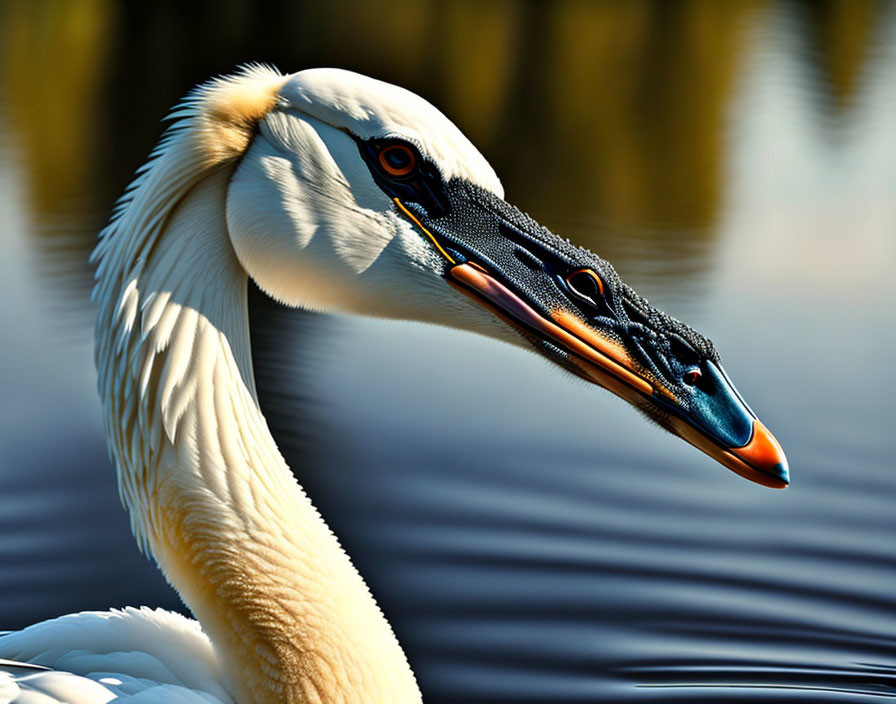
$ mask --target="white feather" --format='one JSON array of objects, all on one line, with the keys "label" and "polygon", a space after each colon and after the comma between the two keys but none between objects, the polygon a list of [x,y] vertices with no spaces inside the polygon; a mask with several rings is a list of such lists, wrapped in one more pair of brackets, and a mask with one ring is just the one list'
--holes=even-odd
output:
[{"label": "white feather", "polygon": [[110,701],[145,702],[232,703],[223,685],[217,659],[207,638],[197,622],[167,611],[128,608],[120,611],[79,613],[61,617],[0,637],[0,656],[49,668],[43,671],[0,662],[0,704],[56,703],[98,704]]},{"label": "white feather", "polygon": [[446,179],[461,177],[503,197],[503,187],[491,166],[463,133],[442,113],[421,97],[403,88],[341,69],[323,68],[303,71],[291,76],[280,91],[287,105],[305,116],[313,117],[330,126],[346,129],[363,138],[391,136],[400,137],[416,143],[423,153],[431,157]]}]

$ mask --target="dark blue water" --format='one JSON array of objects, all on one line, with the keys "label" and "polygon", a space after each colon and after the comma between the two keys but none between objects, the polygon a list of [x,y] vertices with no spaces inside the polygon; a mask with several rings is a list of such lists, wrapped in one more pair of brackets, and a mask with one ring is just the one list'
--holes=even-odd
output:
[{"label": "dark blue water", "polygon": [[[483,338],[415,324],[321,317],[279,308],[255,292],[252,297],[253,347],[263,405],[285,455],[367,578],[404,644],[428,701],[592,702],[867,701],[896,695],[896,465],[893,459],[896,236],[896,16],[889,5],[772,6],[724,11],[687,3],[646,18],[608,3],[600,10],[559,2],[554,9],[512,11],[518,39],[508,57],[504,102],[490,103],[471,78],[469,96],[453,94],[450,81],[428,94],[478,138],[508,185],[508,197],[560,232],[611,258],[635,289],[713,338],[734,381],[789,453],[793,485],[778,492],[748,483],[645,421],[620,400],[564,375],[533,355]],[[88,250],[111,202],[158,133],[156,119],[204,66],[199,59],[143,83],[145,96],[122,84],[113,59],[131,50],[102,33],[131,31],[134,16],[39,16],[6,9],[4,35],[17,37],[0,90],[0,596],[0,629],[75,610],[141,604],[178,608],[177,598],[132,543],[104,447],[93,369]],[[106,46],[75,82],[88,93],[65,120],[52,115],[22,60],[60,42]],[[456,34],[482,24],[500,44],[505,10],[452,7],[440,51],[449,55]],[[327,33],[298,59],[361,67],[369,49],[370,70],[397,80],[404,69],[377,65],[373,46],[344,55]],[[583,26],[595,35],[615,51],[609,60],[580,37]],[[582,95],[572,103],[550,87],[572,81]],[[425,94],[426,70],[403,81]],[[526,54],[533,45],[545,59],[539,69]],[[273,53],[290,58],[283,38]],[[483,115],[508,127],[491,131]]]}]

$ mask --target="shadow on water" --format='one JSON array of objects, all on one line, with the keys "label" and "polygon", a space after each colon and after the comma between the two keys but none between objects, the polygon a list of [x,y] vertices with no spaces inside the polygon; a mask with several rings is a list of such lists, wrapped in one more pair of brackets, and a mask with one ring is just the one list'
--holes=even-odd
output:
[{"label": "shadow on water", "polygon": [[896,223],[896,88],[896,11],[885,2],[402,2],[270,3],[261,12],[250,2],[123,4],[88,1],[0,4],[0,326],[10,332],[0,349],[0,629],[71,611],[142,603],[177,608],[177,598],[132,544],[104,448],[92,363],[89,252],[114,200],[158,137],[160,116],[196,82],[246,60],[268,60],[286,71],[314,65],[340,65],[403,84],[429,98],[462,126],[503,176],[509,199],[560,232],[608,257],[637,289],[713,336],[739,386],[789,450],[795,486],[780,494],[750,485],[653,428],[613,399],[557,373],[532,356],[474,336],[404,323],[333,318],[281,308],[254,289],[249,293],[253,354],[262,406],[286,458],[363,573],[403,642],[429,702],[698,701],[869,701],[896,695],[896,619],[893,498],[896,486],[890,447],[896,379],[880,366],[896,342],[891,275]]}]

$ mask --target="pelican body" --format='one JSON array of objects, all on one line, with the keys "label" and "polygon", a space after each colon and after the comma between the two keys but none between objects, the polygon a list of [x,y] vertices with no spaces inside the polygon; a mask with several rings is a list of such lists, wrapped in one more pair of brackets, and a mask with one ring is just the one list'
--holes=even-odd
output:
[{"label": "pelican body", "polygon": [[731,469],[765,485],[783,487],[789,482],[784,452],[735,390],[709,340],[651,306],[622,282],[608,262],[561,239],[503,200],[503,187],[487,161],[445,116],[412,92],[346,71],[316,68],[287,76],[255,65],[197,88],[172,115],[173,124],[123,197],[96,247],[96,363],[107,438],[136,541],[153,558],[197,620],[147,608],[64,616],[0,638],[0,702],[103,702],[135,696],[142,702],[416,702],[422,699],[407,659],[366,585],[287,467],[259,407],[251,361],[246,299],[248,278],[276,300],[314,310],[426,321],[477,332],[531,348],[577,376],[608,389]]}]

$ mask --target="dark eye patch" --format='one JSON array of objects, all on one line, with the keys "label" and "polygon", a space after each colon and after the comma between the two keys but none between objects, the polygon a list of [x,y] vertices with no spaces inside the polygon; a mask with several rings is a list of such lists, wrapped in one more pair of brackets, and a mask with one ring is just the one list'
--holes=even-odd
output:
[{"label": "dark eye patch", "polygon": [[355,137],[361,156],[367,164],[376,183],[390,198],[397,198],[403,203],[416,203],[424,207],[429,217],[437,217],[445,214],[451,209],[441,174],[437,167],[428,160],[421,156],[415,145],[396,138],[374,138],[365,140]]}]

